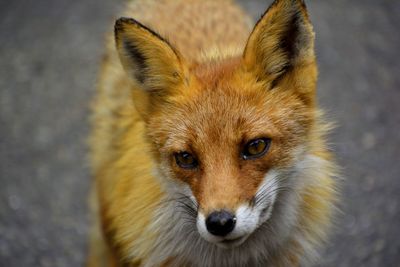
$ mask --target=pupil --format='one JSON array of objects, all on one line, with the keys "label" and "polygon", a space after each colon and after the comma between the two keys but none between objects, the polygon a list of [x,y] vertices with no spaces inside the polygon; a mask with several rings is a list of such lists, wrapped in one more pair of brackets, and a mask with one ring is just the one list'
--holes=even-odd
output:
[{"label": "pupil", "polygon": [[191,163],[191,159],[192,159],[191,155],[187,153],[184,153],[182,156],[183,160],[186,164]]},{"label": "pupil", "polygon": [[257,140],[253,145],[253,147],[254,151],[259,152],[262,147],[262,142],[261,140]]}]

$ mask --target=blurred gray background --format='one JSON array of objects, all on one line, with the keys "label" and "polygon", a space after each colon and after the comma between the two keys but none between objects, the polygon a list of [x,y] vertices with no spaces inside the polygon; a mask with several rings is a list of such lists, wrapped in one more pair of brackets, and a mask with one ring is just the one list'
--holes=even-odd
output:
[{"label": "blurred gray background", "polygon": [[[123,0],[64,0],[12,1],[0,0],[0,266],[83,266],[87,249],[88,214],[87,199],[90,179],[86,161],[86,140],[88,133],[88,104],[94,93],[95,82],[106,33],[112,31],[113,20],[123,5]],[[319,94],[320,104],[328,111],[329,117],[339,125],[329,139],[338,156],[345,177],[341,210],[336,229],[323,255],[321,266],[347,267],[362,266],[399,266],[400,258],[400,133],[400,1],[347,0],[323,1],[307,1],[316,34],[316,45],[320,69]],[[272,1],[238,1],[257,19]]]}]

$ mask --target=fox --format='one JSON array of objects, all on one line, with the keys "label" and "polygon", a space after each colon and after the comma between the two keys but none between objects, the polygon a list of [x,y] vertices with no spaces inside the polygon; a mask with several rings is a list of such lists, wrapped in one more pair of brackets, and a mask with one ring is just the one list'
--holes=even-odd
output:
[{"label": "fox", "polygon": [[114,36],[109,36],[97,83],[97,90],[92,107],[92,129],[90,137],[90,162],[94,179],[91,197],[92,221],[87,266],[94,267],[141,266],[147,267],[160,266],[166,267],[179,266],[208,267],[271,266],[275,267],[308,266],[318,261],[321,248],[327,241],[333,222],[338,198],[337,187],[338,167],[327,141],[327,134],[331,128],[316,100],[318,70],[314,46],[315,36],[305,3],[301,0],[275,0],[254,26],[250,17],[236,2],[229,0],[138,0],[128,2],[119,19],[115,21]]}]

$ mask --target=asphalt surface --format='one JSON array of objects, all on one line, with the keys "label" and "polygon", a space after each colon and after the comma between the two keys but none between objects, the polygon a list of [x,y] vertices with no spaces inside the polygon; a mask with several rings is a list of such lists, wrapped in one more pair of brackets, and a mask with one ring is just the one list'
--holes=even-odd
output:
[{"label": "asphalt surface", "polygon": [[[123,4],[123,0],[70,0],[12,1],[0,0],[0,266],[83,266],[87,250],[88,215],[87,200],[90,179],[86,161],[86,140],[88,132],[88,104],[94,93],[94,86],[104,42],[104,34],[112,30],[113,21]],[[343,169],[344,178],[342,192],[341,210],[334,233],[324,252],[320,266],[345,267],[363,266],[372,267],[399,266],[400,258],[400,54],[400,1],[357,0],[309,1],[308,5],[316,33],[316,45],[320,69],[319,92],[320,103],[327,111],[328,117],[339,125],[329,139]],[[271,1],[241,1],[254,17],[258,18]]]}]

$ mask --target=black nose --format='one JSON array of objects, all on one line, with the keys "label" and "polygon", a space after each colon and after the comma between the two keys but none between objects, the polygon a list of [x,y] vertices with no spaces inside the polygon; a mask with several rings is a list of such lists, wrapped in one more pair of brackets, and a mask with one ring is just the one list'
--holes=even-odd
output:
[{"label": "black nose", "polygon": [[207,217],[206,222],[206,226],[208,231],[212,234],[218,236],[225,236],[230,233],[234,229],[236,221],[236,217],[232,214],[224,210],[220,211],[213,212]]}]

